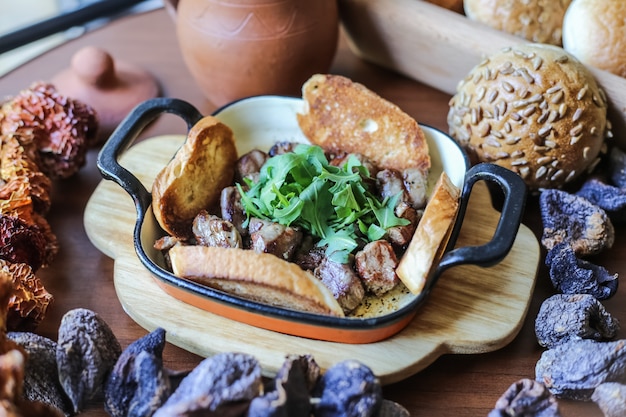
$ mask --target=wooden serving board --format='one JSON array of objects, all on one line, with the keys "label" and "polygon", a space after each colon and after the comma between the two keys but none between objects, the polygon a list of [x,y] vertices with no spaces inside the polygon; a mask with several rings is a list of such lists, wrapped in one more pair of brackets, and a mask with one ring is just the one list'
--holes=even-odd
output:
[{"label": "wooden serving board", "polygon": [[[453,268],[443,274],[432,293],[408,327],[389,339],[374,343],[354,345],[311,340],[261,329],[220,317],[181,302],[165,293],[135,255],[133,244],[133,229],[136,218],[132,200],[121,187],[110,181],[103,181],[96,188],[86,207],[84,221],[88,237],[97,248],[114,259],[114,284],[120,301],[128,315],[146,329],[164,328],[169,342],[202,356],[228,351],[245,352],[256,356],[269,376],[277,371],[287,354],[312,354],[323,369],[343,359],[356,358],[369,365],[385,384],[401,380],[423,369],[444,353],[467,354],[489,352],[505,346],[516,336],[524,321],[534,287],[540,253],[538,241],[527,226],[521,226],[513,248],[503,262],[491,268],[464,266]],[[135,144],[121,157],[121,164],[141,180],[149,190],[154,177],[184,140],[184,136],[160,136]],[[500,214],[491,207],[489,194],[485,185],[479,182],[474,188],[457,247],[487,243],[493,233]]]}]

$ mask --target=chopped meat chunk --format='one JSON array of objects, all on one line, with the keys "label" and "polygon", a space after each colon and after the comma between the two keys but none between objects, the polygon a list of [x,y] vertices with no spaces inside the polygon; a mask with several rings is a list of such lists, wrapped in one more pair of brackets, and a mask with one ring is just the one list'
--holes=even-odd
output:
[{"label": "chopped meat chunk", "polygon": [[410,221],[410,224],[403,226],[395,226],[387,229],[387,238],[396,249],[404,249],[410,242],[415,232],[418,223],[424,210],[417,210],[407,203],[405,202],[401,202],[396,206],[395,213],[398,217],[406,219]]},{"label": "chopped meat chunk", "polygon": [[166,235],[156,240],[154,245],[152,246],[156,249],[160,251],[167,251],[176,245],[180,243],[180,241],[178,238],[168,235]]},{"label": "chopped meat chunk", "polygon": [[367,244],[364,248],[355,255],[355,264],[357,272],[360,277],[365,288],[379,297],[392,289],[398,284],[399,280],[395,272],[398,261],[391,244],[384,240],[378,240]]},{"label": "chopped meat chunk", "polygon": [[264,252],[273,254],[285,260],[290,260],[297,250],[303,238],[303,234],[300,230],[277,223],[256,218],[250,218],[249,230],[251,241],[251,249],[260,253]]},{"label": "chopped meat chunk", "polygon": [[408,202],[408,196],[404,186],[404,180],[398,171],[389,169],[385,169],[378,172],[376,176],[378,190],[381,196],[384,198],[392,197],[401,193],[400,202]]},{"label": "chopped meat chunk", "polygon": [[313,271],[318,266],[325,256],[325,250],[323,247],[316,245],[312,236],[310,235],[305,235],[299,248],[294,256],[293,261],[304,270]]},{"label": "chopped meat chunk", "polygon": [[246,215],[241,200],[241,195],[235,186],[224,187],[221,193],[220,202],[221,215],[223,219],[234,225],[241,236],[245,236],[248,234],[248,230],[243,226],[246,220]]},{"label": "chopped meat chunk", "polygon": [[428,195],[427,196],[428,173],[416,168],[408,168],[403,171],[404,184],[406,192],[407,192],[410,204],[417,209],[423,208],[426,206]]},{"label": "chopped meat chunk", "polygon": [[297,142],[281,141],[283,142],[278,142],[271,147],[268,153],[270,157],[287,153],[293,152],[296,147],[299,143]]},{"label": "chopped meat chunk", "polygon": [[346,314],[353,310],[360,304],[364,297],[365,291],[359,278],[352,268],[351,264],[344,264],[335,262],[325,257],[314,271],[314,275],[320,279],[325,286],[329,288]]},{"label": "chopped meat chunk", "polygon": [[238,248],[242,247],[242,240],[239,233],[233,224],[203,210],[194,218],[192,230],[197,242],[199,245],[230,248]]},{"label": "chopped meat chunk", "polygon": [[255,149],[243,155],[237,160],[235,172],[237,181],[242,182],[244,178],[253,178],[254,180],[255,174],[259,173],[263,165],[269,157],[265,152]]}]

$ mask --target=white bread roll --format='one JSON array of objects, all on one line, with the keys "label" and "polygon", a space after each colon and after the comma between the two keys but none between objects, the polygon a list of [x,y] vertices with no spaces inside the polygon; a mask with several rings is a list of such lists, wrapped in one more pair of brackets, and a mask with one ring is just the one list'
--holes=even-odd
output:
[{"label": "white bread roll", "polygon": [[562,42],[562,27],[564,14],[571,0],[529,0],[525,1],[517,0],[464,0],[464,10],[467,17],[496,29],[521,37],[533,42],[542,43],[547,43],[560,46]]},{"label": "white bread roll", "polygon": [[575,56],[583,63],[605,70],[622,77],[626,77],[626,0],[575,0],[566,12],[563,24],[563,42],[564,48]]},{"label": "white bread roll", "polygon": [[459,83],[456,93],[451,100],[448,121],[450,133],[466,150],[473,162],[492,162],[519,173],[531,190],[561,187],[595,166],[606,136],[610,134],[607,121],[607,102],[604,94],[587,68],[574,57],[559,47],[545,44],[526,44],[504,49],[491,55],[470,71],[467,77]]}]

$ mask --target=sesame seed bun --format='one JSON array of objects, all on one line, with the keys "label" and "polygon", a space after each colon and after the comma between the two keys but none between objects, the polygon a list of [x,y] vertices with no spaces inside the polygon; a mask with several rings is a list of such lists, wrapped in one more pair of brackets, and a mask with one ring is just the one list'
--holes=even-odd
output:
[{"label": "sesame seed bun", "polygon": [[448,119],[450,133],[467,151],[473,162],[492,162],[517,172],[532,191],[541,188],[559,188],[595,166],[608,131],[606,97],[587,68],[574,57],[559,47],[543,44],[523,44],[514,47],[506,48],[494,54],[472,69],[466,78],[459,83],[456,94],[451,98]]},{"label": "sesame seed bun", "polygon": [[622,0],[575,0],[566,12],[563,24],[563,44],[565,49],[584,63],[626,78],[626,2]]},{"label": "sesame seed bun", "polygon": [[562,30],[563,18],[571,0],[539,0],[517,1],[493,0],[464,0],[464,9],[467,17],[496,29],[510,33],[536,43],[547,43],[560,46],[562,41]]}]

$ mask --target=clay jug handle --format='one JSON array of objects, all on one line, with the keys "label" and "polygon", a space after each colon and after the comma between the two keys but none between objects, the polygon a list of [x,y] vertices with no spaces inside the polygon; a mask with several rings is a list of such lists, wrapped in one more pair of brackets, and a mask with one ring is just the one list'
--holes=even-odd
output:
[{"label": "clay jug handle", "polygon": [[177,8],[179,1],[180,0],[163,0],[164,6],[167,11],[171,17],[175,20],[176,20]]}]

